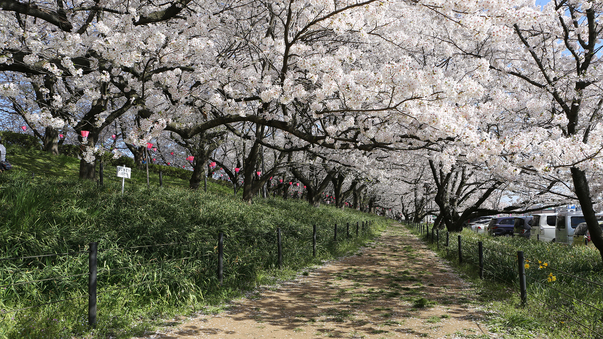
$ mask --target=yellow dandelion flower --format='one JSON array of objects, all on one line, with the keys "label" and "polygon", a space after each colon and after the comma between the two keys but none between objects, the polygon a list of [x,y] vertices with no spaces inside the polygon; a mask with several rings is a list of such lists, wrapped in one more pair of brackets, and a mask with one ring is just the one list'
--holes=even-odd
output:
[{"label": "yellow dandelion flower", "polygon": [[525,265],[525,269],[529,269],[530,266],[527,262]]}]

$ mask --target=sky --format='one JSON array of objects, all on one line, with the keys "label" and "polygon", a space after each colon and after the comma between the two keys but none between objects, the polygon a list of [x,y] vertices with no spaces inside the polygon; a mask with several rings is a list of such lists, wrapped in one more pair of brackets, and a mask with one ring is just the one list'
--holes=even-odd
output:
[{"label": "sky", "polygon": [[540,5],[543,6],[549,2],[551,0],[537,0],[535,1],[536,5]]}]

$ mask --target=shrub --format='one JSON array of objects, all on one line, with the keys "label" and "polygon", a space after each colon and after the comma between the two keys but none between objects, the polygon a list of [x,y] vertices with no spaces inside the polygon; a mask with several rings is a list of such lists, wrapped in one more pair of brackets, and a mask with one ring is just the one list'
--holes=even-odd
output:
[{"label": "shrub", "polygon": [[17,146],[27,150],[42,150],[42,144],[37,137],[26,134],[18,133],[10,131],[0,131],[1,137],[2,135],[3,145],[8,146]]},{"label": "shrub", "polygon": [[74,157],[78,157],[80,154],[80,147],[77,145],[69,144],[59,143],[58,150],[59,148],[59,153],[66,156]]}]

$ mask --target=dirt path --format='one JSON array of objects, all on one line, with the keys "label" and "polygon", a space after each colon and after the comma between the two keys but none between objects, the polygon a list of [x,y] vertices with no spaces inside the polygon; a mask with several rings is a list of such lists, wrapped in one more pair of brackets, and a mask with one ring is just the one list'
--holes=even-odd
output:
[{"label": "dirt path", "polygon": [[478,324],[483,314],[472,305],[472,289],[454,274],[451,269],[447,266],[401,225],[394,225],[373,243],[353,256],[326,265],[281,285],[262,288],[247,298],[234,301],[228,311],[215,315],[202,315],[185,320],[182,324],[145,337],[154,339],[229,338],[424,338],[491,338],[484,325]]}]

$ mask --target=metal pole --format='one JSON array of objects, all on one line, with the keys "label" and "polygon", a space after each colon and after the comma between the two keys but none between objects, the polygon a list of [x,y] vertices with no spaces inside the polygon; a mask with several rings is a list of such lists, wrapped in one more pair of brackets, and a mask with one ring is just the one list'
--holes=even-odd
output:
[{"label": "metal pole", "polygon": [[162,171],[159,172],[159,177],[160,187],[164,186],[163,185]]},{"label": "metal pole", "polygon": [[282,255],[281,228],[277,228],[277,238],[278,256],[278,268],[281,269],[282,267]]},{"label": "metal pole", "polygon": [[223,281],[223,232],[219,232],[218,247],[218,278],[220,285]]},{"label": "metal pole", "polygon": [[349,221],[346,225],[346,235],[348,239],[350,238],[349,225]]},{"label": "metal pole", "polygon": [[89,283],[88,287],[89,295],[89,313],[88,320],[89,326],[95,328],[97,321],[97,258],[97,254],[98,242],[90,242],[89,245]]},{"label": "metal pole", "polygon": [[527,301],[527,289],[526,285],[525,268],[525,264],[523,251],[518,251],[517,254],[518,258],[519,280],[520,285],[521,301],[522,305],[525,305]]},{"label": "metal pole", "polygon": [[357,222],[356,227],[356,237],[358,237],[359,233],[359,222]]},{"label": "metal pole", "polygon": [[317,228],[315,224],[313,226],[313,257],[316,257],[316,248],[317,232]]},{"label": "metal pole", "polygon": [[123,196],[124,191],[125,181],[125,177],[122,177],[122,190],[121,192]]}]

